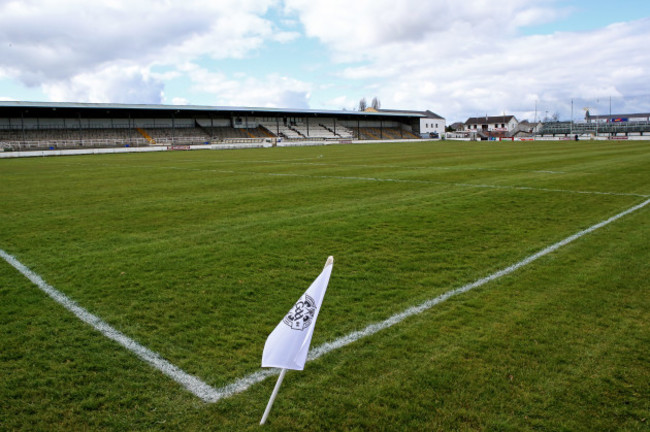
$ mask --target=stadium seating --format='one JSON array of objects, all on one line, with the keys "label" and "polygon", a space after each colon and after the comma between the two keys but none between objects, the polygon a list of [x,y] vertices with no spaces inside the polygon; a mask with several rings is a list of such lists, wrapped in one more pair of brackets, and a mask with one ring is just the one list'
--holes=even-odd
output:
[{"label": "stadium seating", "polygon": [[382,128],[370,127],[362,127],[354,130],[358,134],[358,139],[365,140],[372,140],[391,139],[396,140],[401,139],[419,139],[420,137],[410,132],[398,127],[386,127]]},{"label": "stadium seating", "polygon": [[89,147],[107,147],[128,145],[133,146],[150,145],[143,137],[134,130],[125,128],[121,129],[52,129],[0,130],[0,140],[4,147],[23,150],[55,148],[59,149]]},{"label": "stadium seating", "polygon": [[150,125],[140,125],[134,128],[123,125],[113,128],[24,129],[0,129],[0,148],[14,150],[59,149],[162,145],[195,145],[213,142],[224,142],[235,139],[245,141],[281,137],[288,140],[320,140],[359,139],[368,140],[391,139],[410,139],[419,137],[405,130],[395,127],[374,128],[370,127],[347,127],[330,119],[310,120],[308,127],[306,122],[292,125],[274,121],[263,122],[254,128],[237,128],[229,126],[215,127],[207,127],[196,122],[192,128],[187,126],[173,128]]},{"label": "stadium seating", "polygon": [[280,123],[272,122],[264,122],[260,124],[273,133],[287,139],[303,139],[306,137],[301,134],[294,128],[286,125],[281,122]]},{"label": "stadium seating", "polygon": [[612,135],[610,136],[633,134],[650,134],[650,122],[632,122],[610,123],[597,123],[593,122],[589,123],[553,122],[545,122],[538,133],[541,136],[558,136],[581,135]]},{"label": "stadium seating", "polygon": [[334,121],[324,121],[320,123],[319,122],[319,126],[330,132],[332,137],[335,138],[351,139],[354,138],[354,133],[348,128],[339,124],[335,124]]},{"label": "stadium seating", "polygon": [[186,127],[184,128],[148,128],[144,129],[149,136],[154,140],[155,144],[163,145],[178,144],[202,144],[210,141],[210,137],[206,135],[205,131],[199,128],[192,128]]}]

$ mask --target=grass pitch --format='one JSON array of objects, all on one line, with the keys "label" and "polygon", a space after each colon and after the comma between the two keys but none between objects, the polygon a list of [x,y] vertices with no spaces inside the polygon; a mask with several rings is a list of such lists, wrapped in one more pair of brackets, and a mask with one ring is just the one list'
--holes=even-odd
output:
[{"label": "grass pitch", "polygon": [[[436,142],[70,157],[0,161],[0,247],[94,314],[179,367],[218,388],[259,369],[264,340],[321,269],[328,255],[335,256],[335,266],[311,346],[318,346],[515,263],[556,242],[648,199],[650,192],[650,146],[647,142],[471,143]],[[650,224],[646,207],[565,247],[508,276],[453,299],[396,326],[308,363],[304,372],[289,372],[266,427],[271,430],[647,430],[650,419],[650,299]],[[226,400],[208,405],[80,321],[46,296],[5,262],[0,260],[0,402],[0,430],[255,430],[274,383],[272,378]]]}]

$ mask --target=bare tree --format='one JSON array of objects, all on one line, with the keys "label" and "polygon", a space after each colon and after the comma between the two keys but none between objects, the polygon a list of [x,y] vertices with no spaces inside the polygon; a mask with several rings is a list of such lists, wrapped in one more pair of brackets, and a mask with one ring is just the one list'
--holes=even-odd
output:
[{"label": "bare tree", "polygon": [[365,111],[367,107],[367,103],[365,97],[359,101],[358,110],[359,111]]},{"label": "bare tree", "polygon": [[372,108],[373,108],[377,110],[381,108],[381,104],[380,100],[376,97],[374,97],[371,103]]}]

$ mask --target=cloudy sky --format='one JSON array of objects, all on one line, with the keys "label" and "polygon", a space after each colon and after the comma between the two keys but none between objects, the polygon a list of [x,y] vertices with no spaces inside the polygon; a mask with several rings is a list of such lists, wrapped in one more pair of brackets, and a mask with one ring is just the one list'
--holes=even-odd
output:
[{"label": "cloudy sky", "polygon": [[515,114],[519,119],[550,116],[555,113],[570,119],[572,102],[574,119],[583,118],[583,108],[590,107],[593,113],[606,114],[611,109],[615,113],[650,111],[650,0],[276,0],[0,0],[0,100],[175,104],[330,109],[355,109],[360,99],[379,98],[383,108],[433,110],[451,122],[479,115]]}]

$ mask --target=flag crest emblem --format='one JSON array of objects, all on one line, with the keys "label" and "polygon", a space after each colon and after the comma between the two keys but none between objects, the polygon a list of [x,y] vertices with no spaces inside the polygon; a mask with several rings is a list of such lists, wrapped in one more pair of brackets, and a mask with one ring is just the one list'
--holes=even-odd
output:
[{"label": "flag crest emblem", "polygon": [[262,367],[272,367],[296,370],[303,370],[307,357],[313,333],[333,267],[333,257],[329,257],[321,273],[288,312],[267,338],[262,355]]},{"label": "flag crest emblem", "polygon": [[333,257],[329,256],[321,273],[299,299],[267,338],[262,355],[262,367],[274,367],[282,369],[279,377],[261,421],[261,425],[265,423],[287,369],[298,370],[303,370],[307,357],[316,322],[333,267]]},{"label": "flag crest emblem", "polygon": [[294,330],[302,331],[308,328],[312,322],[317,308],[316,302],[311,296],[304,294],[295,304],[287,314],[283,320],[284,323]]}]

